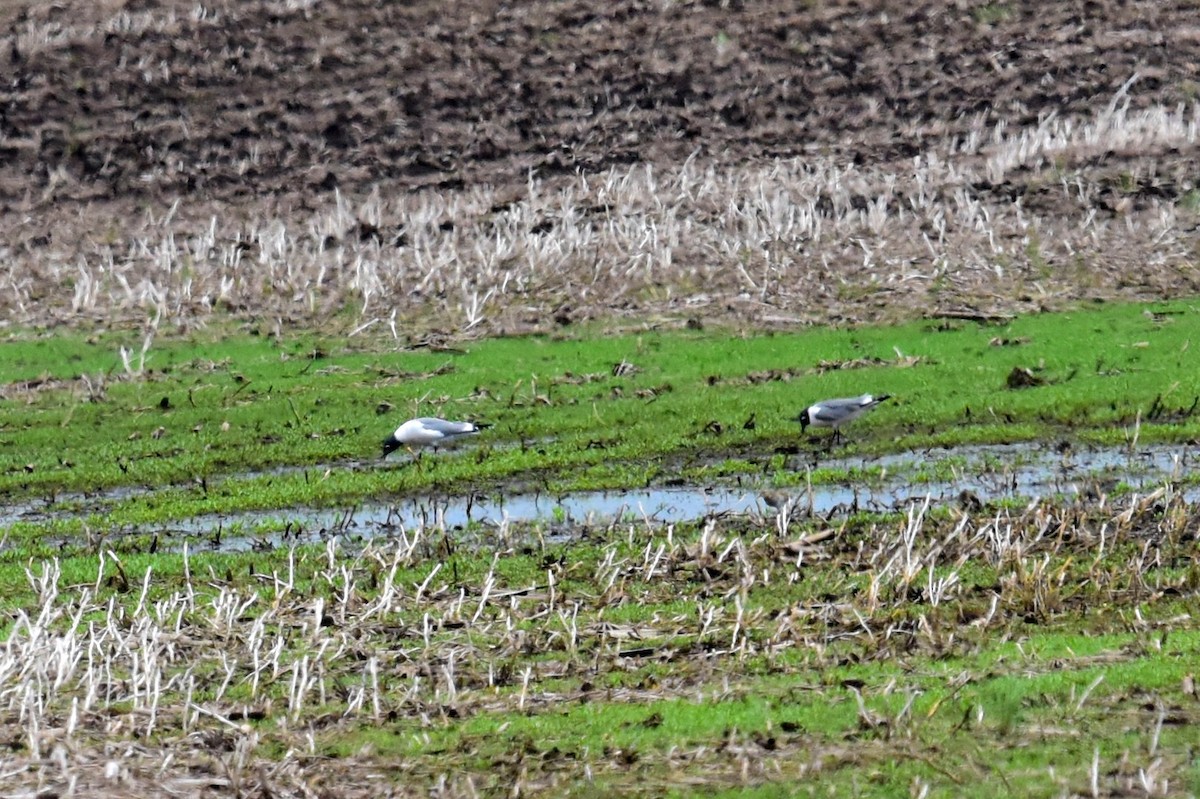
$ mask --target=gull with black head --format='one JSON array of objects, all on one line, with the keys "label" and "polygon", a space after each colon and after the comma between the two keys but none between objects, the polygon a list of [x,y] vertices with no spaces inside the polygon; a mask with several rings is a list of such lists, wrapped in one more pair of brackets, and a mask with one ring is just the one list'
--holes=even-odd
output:
[{"label": "gull with black head", "polygon": [[834,433],[831,444],[839,440],[841,426],[855,420],[891,397],[886,394],[876,396],[869,394],[863,394],[857,397],[828,399],[820,401],[808,407],[794,421],[800,422],[802,433],[808,426],[833,428]]},{"label": "gull with black head", "polygon": [[382,442],[384,459],[394,450],[403,447],[416,455],[416,448],[431,447],[436,451],[439,446],[450,443],[460,438],[477,434],[488,426],[467,421],[453,421],[432,417],[420,417],[404,422]]}]

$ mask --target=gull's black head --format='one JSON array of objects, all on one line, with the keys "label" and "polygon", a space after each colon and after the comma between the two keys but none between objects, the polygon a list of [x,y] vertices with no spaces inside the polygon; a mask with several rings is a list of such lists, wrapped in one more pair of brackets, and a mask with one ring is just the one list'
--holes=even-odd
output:
[{"label": "gull's black head", "polygon": [[393,433],[382,441],[382,457],[385,458],[393,451],[401,446],[400,442]]},{"label": "gull's black head", "polygon": [[802,433],[804,432],[811,422],[809,410],[805,409],[794,421],[800,422]]}]

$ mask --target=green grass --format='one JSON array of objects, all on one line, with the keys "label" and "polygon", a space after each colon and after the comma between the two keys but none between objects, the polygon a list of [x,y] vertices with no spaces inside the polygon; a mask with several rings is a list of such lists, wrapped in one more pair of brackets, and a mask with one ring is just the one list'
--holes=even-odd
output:
[{"label": "green grass", "polygon": [[[48,508],[52,516],[8,525],[0,560],[0,697],[39,696],[39,724],[60,725],[83,703],[70,744],[80,749],[136,739],[138,752],[180,751],[200,740],[232,775],[340,764],[344,781],[380,773],[378,786],[554,796],[1055,796],[1139,791],[1144,779],[1182,796],[1200,787],[1194,664],[1200,661],[1200,559],[1195,548],[1196,508],[1177,498],[1060,502],[999,501],[966,520],[958,507],[932,507],[906,545],[906,514],[857,513],[839,519],[799,518],[780,536],[773,518],[669,519],[671,531],[630,518],[546,538],[563,517],[504,538],[487,527],[369,542],[347,536],[305,545],[210,552],[211,529],[184,542],[171,529],[180,520],[253,508],[269,512],[258,532],[286,526],[290,510],[406,497],[691,482],[872,485],[884,480],[882,465],[828,464],[822,435],[803,438],[789,418],[813,400],[868,391],[896,397],[853,428],[843,454],[907,453],[899,469],[914,486],[981,470],[1005,475],[1013,460],[962,455],[931,462],[924,447],[1039,440],[1105,444],[1195,441],[1200,424],[1188,411],[1200,389],[1188,352],[1200,326],[1190,300],[1152,306],[1102,306],[993,326],[964,323],[750,335],[714,330],[487,340],[454,352],[396,351],[390,343],[223,335],[156,341],[141,376],[120,380],[119,338],[14,334],[0,346],[0,490],[8,503]],[[378,462],[379,440],[400,421],[420,412],[493,422],[475,445],[412,465]],[[0,729],[14,757],[36,760],[27,706],[0,706]],[[71,640],[84,641],[68,677],[25,675],[67,653]],[[1007,388],[1013,368],[1026,367],[1045,382],[1037,387]],[[151,708],[145,674],[158,667],[162,704]],[[105,670],[99,689],[79,676],[93,663]],[[831,532],[798,556],[792,541]],[[859,358],[882,364],[832,370],[829,365]],[[18,652],[20,667],[6,670],[2,652]],[[641,371],[614,377],[623,360]],[[951,583],[939,598],[930,580]]]},{"label": "green grass", "polygon": [[[472,343],[455,352],[395,351],[389,343],[210,335],[154,342],[141,376],[123,380],[115,335],[83,339],[14,333],[0,346],[6,390],[0,404],[0,492],[11,501],[61,498],[64,510],[82,503],[72,494],[125,486],[157,490],[98,505],[88,527],[148,524],[220,511],[330,505],[468,486],[494,490],[518,481],[553,491],[640,486],[680,473],[694,481],[777,471],[786,484],[796,465],[772,453],[778,447],[796,447],[823,458],[822,437],[802,438],[791,417],[813,400],[868,391],[896,397],[850,430],[850,442],[839,454],[867,454],[996,442],[1072,439],[1092,444],[1194,440],[1200,433],[1200,416],[1186,414],[1200,392],[1200,372],[1189,367],[1189,347],[1200,331],[1200,320],[1190,300],[1152,306],[1100,306],[1068,313],[1020,318],[1005,326],[919,323],[896,327],[749,335],[720,331],[650,331],[639,334],[498,339]],[[379,463],[379,442],[400,420],[419,414],[469,417],[494,423],[476,447],[410,467],[403,456]],[[1015,368],[1030,368],[1044,385],[1011,390],[1005,381]],[[837,482],[865,476],[817,470],[808,480]],[[882,365],[846,370],[821,366],[872,358]],[[30,390],[20,383],[48,375],[59,381]],[[638,370],[616,377],[612,367],[626,361]],[[920,359],[911,365],[896,365],[896,353]]]},{"label": "green grass", "polygon": [[994,2],[975,8],[973,15],[977,23],[983,25],[988,25],[1006,21],[1012,17],[1014,13],[1012,6],[1006,3],[998,3]]}]

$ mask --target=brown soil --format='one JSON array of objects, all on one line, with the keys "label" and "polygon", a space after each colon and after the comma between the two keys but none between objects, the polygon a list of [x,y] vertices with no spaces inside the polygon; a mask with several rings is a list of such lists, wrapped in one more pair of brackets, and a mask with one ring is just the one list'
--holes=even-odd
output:
[{"label": "brown soil", "polygon": [[[72,280],[45,264],[95,263],[102,251],[79,246],[82,239],[109,244],[118,256],[136,247],[126,223],[147,211],[161,219],[178,199],[183,221],[254,219],[257,215],[302,216],[343,196],[391,195],[421,188],[455,193],[483,185],[520,197],[532,176],[549,181],[642,163],[672,167],[691,157],[702,163],[746,166],[799,156],[902,173],[934,141],[945,143],[1003,121],[1016,130],[1049,116],[1091,118],[1136,74],[1127,99],[1133,109],[1191,104],[1200,88],[1200,23],[1194,3],[888,2],[695,2],[652,0],[413,3],[154,0],[0,2],[5,80],[0,91],[0,201],[9,285],[46,281],[7,304],[17,316],[39,304],[62,308]],[[1197,171],[1197,149],[1172,143],[1110,150],[1101,144],[1069,164],[1097,189],[1087,202],[1108,216],[1175,202],[1192,190]],[[1030,171],[994,184],[978,179],[972,189],[984,202],[1014,203],[1053,219],[1058,196],[1045,193],[1046,174]],[[1137,281],[1136,290],[1156,296],[1180,288],[1174,271],[1161,281]],[[781,304],[817,319],[822,311],[795,302]],[[1104,280],[1105,287],[1121,295],[1120,281]],[[302,304],[281,315],[303,318]]]},{"label": "brown soil", "polygon": [[[0,195],[8,212],[135,197],[170,202],[176,195],[232,201],[333,189],[362,192],[374,185],[459,187],[476,183],[523,184],[529,175],[571,174],[635,162],[675,162],[693,153],[723,160],[756,160],[824,151],[857,163],[895,161],[921,153],[926,136],[962,132],[973,114],[1019,127],[1050,113],[1088,115],[1137,72],[1136,103],[1190,103],[1200,87],[1200,23],[1193,3],[918,3],[906,10],[885,2],[771,3],[608,2],[314,3],[290,13],[283,2],[218,2],[198,21],[191,0],[123,2],[8,3],[0,13],[9,78],[3,91]],[[52,171],[62,168],[72,178],[49,191]],[[236,168],[256,151],[258,166],[244,173]],[[1159,153],[1165,159],[1195,159],[1194,153]],[[1115,162],[1138,155],[1111,153]]]}]

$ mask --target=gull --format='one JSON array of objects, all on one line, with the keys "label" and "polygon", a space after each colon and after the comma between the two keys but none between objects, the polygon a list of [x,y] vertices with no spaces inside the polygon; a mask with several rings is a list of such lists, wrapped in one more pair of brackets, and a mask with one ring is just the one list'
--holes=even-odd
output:
[{"label": "gull", "polygon": [[830,444],[840,439],[840,426],[852,421],[891,397],[886,394],[875,396],[867,393],[857,397],[822,400],[805,409],[795,420],[801,424],[802,433],[808,426],[833,428],[834,434]]},{"label": "gull", "polygon": [[404,422],[393,433],[382,441],[383,457],[402,446],[415,454],[414,447],[432,446],[435,451],[439,445],[451,442],[461,437],[477,434],[489,425],[480,425],[467,421],[453,421],[432,417],[420,417]]}]

